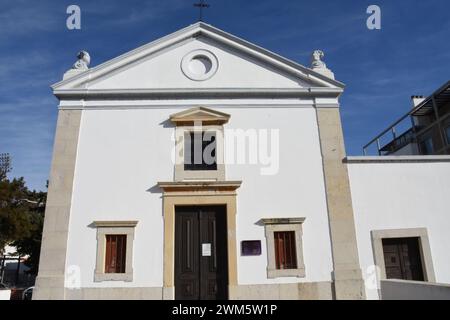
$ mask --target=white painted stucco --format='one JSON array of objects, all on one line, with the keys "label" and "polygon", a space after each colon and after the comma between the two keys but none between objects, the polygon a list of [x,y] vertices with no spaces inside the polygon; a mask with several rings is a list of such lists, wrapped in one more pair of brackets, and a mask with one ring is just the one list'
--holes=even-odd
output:
[{"label": "white painted stucco", "polygon": [[[407,158],[399,162],[388,161],[380,163],[372,162],[352,163],[348,164],[360,261],[365,279],[369,281],[373,275],[367,269],[374,264],[373,250],[370,231],[374,230],[416,228],[427,228],[435,274],[436,282],[445,283],[450,283],[450,239],[449,235],[450,225],[448,203],[450,192],[450,162],[429,162],[419,161],[420,157],[416,157],[417,162],[407,162]],[[365,287],[368,299],[378,299],[378,290]],[[410,161],[415,157],[407,157]]]},{"label": "white painted stucco", "polygon": [[[67,260],[67,266],[79,266],[82,287],[119,286],[115,281],[97,283],[93,282],[96,256],[96,229],[89,225],[96,220],[137,220],[133,257],[134,277],[132,282],[120,282],[120,286],[147,287],[161,287],[163,272],[163,225],[161,193],[154,191],[157,181],[173,181],[174,168],[171,158],[174,128],[167,120],[170,115],[184,109],[181,105],[179,108],[156,108],[124,110],[83,110],[75,174]],[[277,174],[266,176],[260,174],[260,165],[248,165],[235,164],[226,166],[226,180],[243,180],[242,187],[238,189],[237,232],[238,247],[241,240],[262,240],[262,256],[238,257],[238,284],[256,284],[331,280],[332,262],[321,160],[315,111],[313,107],[286,108],[280,107],[215,108],[215,110],[231,114],[231,119],[224,129],[278,129],[280,137],[280,169]],[[306,217],[303,228],[303,251],[306,270],[306,278],[289,278],[267,279],[266,269],[267,265],[266,246],[263,226],[257,224],[260,218]]]},{"label": "white painted stucco", "polygon": [[[308,86],[305,82],[285,74],[280,74],[280,70],[275,70],[270,66],[224,46],[204,37],[200,37],[196,39],[190,39],[168,49],[155,53],[124,67],[114,74],[99,78],[89,83],[89,89],[101,89],[174,88],[296,88]],[[185,76],[181,69],[181,62],[184,56],[195,50],[206,50],[212,52],[218,59],[218,69],[216,74],[207,81],[193,81]]]}]

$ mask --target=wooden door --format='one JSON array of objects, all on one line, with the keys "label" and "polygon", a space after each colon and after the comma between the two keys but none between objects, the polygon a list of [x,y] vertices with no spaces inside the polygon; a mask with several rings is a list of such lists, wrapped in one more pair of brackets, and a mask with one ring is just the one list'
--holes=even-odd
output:
[{"label": "wooden door", "polygon": [[228,276],[226,211],[224,206],[205,206],[183,207],[176,207],[175,236],[175,298],[185,300],[199,300],[226,299],[228,294]]},{"label": "wooden door", "polygon": [[382,239],[386,273],[386,277],[389,279],[397,279],[410,280],[423,281],[424,277],[419,248],[419,238],[393,238],[391,239]]}]

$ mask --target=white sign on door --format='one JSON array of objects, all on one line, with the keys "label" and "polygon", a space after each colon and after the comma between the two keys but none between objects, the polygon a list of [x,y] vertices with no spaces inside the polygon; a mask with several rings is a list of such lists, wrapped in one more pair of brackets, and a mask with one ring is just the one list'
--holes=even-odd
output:
[{"label": "white sign on door", "polygon": [[203,243],[202,246],[202,256],[207,257],[211,256],[211,243]]}]

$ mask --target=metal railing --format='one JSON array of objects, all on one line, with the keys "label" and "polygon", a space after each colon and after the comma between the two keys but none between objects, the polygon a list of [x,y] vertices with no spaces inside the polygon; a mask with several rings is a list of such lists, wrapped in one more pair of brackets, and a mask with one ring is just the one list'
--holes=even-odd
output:
[{"label": "metal railing", "polygon": [[420,130],[419,128],[415,129],[416,128],[412,127],[402,134],[398,136],[393,140],[380,148],[379,152],[385,152],[388,154],[392,153],[406,146],[411,143],[415,142],[416,138],[415,132],[417,132]]},{"label": "metal railing", "polygon": [[410,135],[415,135],[415,129],[416,127],[413,122],[411,117],[411,128],[409,129],[405,132],[400,135],[397,135],[397,126],[405,120],[405,119],[410,117],[410,113],[409,112],[403,116],[379,134],[365,145],[363,147],[363,155],[367,155],[367,151],[370,146],[376,142],[377,149],[378,155],[382,155],[382,150],[383,146],[381,144],[381,138],[390,132],[392,135],[392,139],[390,143],[396,140],[396,139],[409,132],[412,134]]},{"label": "metal railing", "polygon": [[[367,151],[369,147],[376,143],[378,155],[382,155],[383,146],[381,146],[381,138],[391,131],[392,139],[385,146],[395,142],[398,137],[397,132],[397,126],[407,118],[410,118],[411,123],[410,126],[411,130],[410,134],[414,136],[415,140],[420,131],[425,131],[432,126],[437,125],[441,143],[443,147],[450,145],[450,141],[446,139],[442,125],[442,123],[449,114],[447,113],[440,115],[438,109],[450,101],[450,80],[432,94],[417,105],[370,141],[370,142],[363,146],[363,154],[367,156]],[[434,121],[426,127],[417,127],[414,122],[414,117],[421,117],[426,115],[428,113],[434,115]]]}]

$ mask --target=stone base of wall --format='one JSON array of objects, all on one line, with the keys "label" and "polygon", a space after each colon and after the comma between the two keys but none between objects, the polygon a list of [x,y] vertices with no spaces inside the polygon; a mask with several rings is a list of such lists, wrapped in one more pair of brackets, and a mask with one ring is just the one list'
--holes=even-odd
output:
[{"label": "stone base of wall", "polygon": [[335,295],[335,299],[340,300],[358,300],[365,299],[365,284],[362,275],[361,269],[348,269],[336,270],[333,272],[334,280]]},{"label": "stone base of wall", "polygon": [[64,299],[64,276],[45,276],[39,275],[36,279],[35,287],[33,291],[32,298],[34,300],[59,300]]},{"label": "stone base of wall", "polygon": [[331,281],[329,282],[314,282],[304,283],[282,284],[243,285],[229,287],[229,296],[231,300],[245,300],[243,299],[252,300],[329,300],[333,299],[333,286]]},{"label": "stone base of wall", "polygon": [[[229,300],[329,300],[333,299],[333,285],[331,281],[329,282],[316,282],[304,283],[282,284],[241,285],[229,287]],[[160,287],[112,287],[110,288],[95,288],[65,289],[65,299],[72,300],[160,300],[164,299],[164,288]],[[52,299],[52,294],[44,295],[43,289],[39,298],[44,299]]]},{"label": "stone base of wall", "polygon": [[335,280],[334,284],[336,289],[336,300],[362,300],[366,299],[365,286],[364,280],[360,279],[346,279],[344,280]]},{"label": "stone base of wall", "polygon": [[92,288],[70,289],[65,288],[65,298],[68,300],[162,300],[162,287],[129,287],[125,288],[121,287],[114,287],[112,288]]}]

